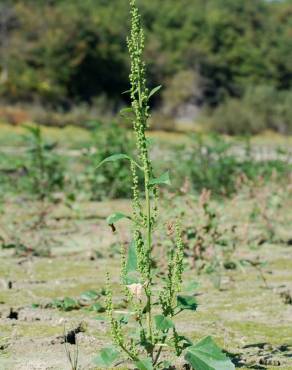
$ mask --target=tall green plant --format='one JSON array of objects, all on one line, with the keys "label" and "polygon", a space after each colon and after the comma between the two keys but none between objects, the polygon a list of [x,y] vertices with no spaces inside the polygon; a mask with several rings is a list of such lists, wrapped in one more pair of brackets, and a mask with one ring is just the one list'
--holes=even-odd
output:
[{"label": "tall green plant", "polygon": [[38,126],[26,126],[29,133],[28,139],[30,146],[28,151],[29,157],[29,169],[30,187],[34,194],[36,194],[39,199],[43,200],[50,197],[53,192],[59,190],[63,190],[65,178],[64,169],[59,156],[55,153],[56,143],[47,143],[44,139],[41,128]]},{"label": "tall green plant", "polygon": [[[171,362],[164,356],[163,348],[172,348],[171,360],[173,356],[179,357],[185,352],[185,358],[194,368],[202,370],[234,369],[233,365],[215,344],[211,338],[207,337],[195,345],[188,339],[178,333],[173,318],[185,310],[194,311],[198,308],[195,296],[180,295],[183,271],[184,246],[181,237],[179,222],[175,225],[176,245],[170,254],[166,276],[161,282],[156,275],[153,248],[153,236],[158,219],[158,187],[170,183],[168,171],[159,177],[154,176],[152,164],[149,154],[148,140],[146,134],[149,116],[149,98],[159,90],[160,86],[149,91],[146,85],[146,69],[142,56],[144,48],[144,34],[141,24],[141,20],[135,0],[130,0],[131,14],[131,32],[128,42],[129,53],[131,58],[130,91],[132,105],[129,110],[134,113],[133,127],[135,132],[138,154],[138,158],[134,159],[125,154],[116,154],[105,159],[101,164],[124,159],[130,161],[133,181],[133,213],[131,217],[121,213],[116,213],[108,217],[108,223],[115,229],[114,224],[121,219],[126,218],[132,222],[133,240],[127,252],[122,250],[122,282],[129,305],[130,311],[129,317],[118,317],[114,310],[113,293],[108,283],[107,292],[107,310],[111,328],[111,333],[115,346],[103,349],[95,361],[98,366],[109,368],[123,356],[125,361],[130,361],[136,368],[143,370],[160,369],[171,366]],[[136,332],[132,333],[124,329],[124,325],[131,322],[131,318],[135,324]],[[138,186],[139,176],[144,177],[144,202]],[[162,286],[158,292],[157,285]]]}]

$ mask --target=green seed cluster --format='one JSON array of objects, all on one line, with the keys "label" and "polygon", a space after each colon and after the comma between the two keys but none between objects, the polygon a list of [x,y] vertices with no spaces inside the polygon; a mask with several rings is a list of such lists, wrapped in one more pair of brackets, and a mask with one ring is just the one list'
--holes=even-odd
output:
[{"label": "green seed cluster", "polygon": [[120,323],[114,318],[113,313],[114,310],[112,298],[112,292],[110,286],[109,280],[109,276],[107,273],[107,282],[106,295],[106,299],[105,303],[106,305],[106,309],[111,326],[111,334],[114,341],[118,346],[122,346],[123,345],[124,341],[123,335]]},{"label": "green seed cluster", "polygon": [[145,132],[149,116],[149,107],[148,103],[149,99],[149,91],[146,85],[146,70],[145,63],[142,58],[144,49],[144,42],[145,38],[143,29],[141,26],[141,18],[137,9],[135,0],[130,0],[132,24],[130,37],[127,40],[131,63],[131,71],[130,75],[131,93],[132,107],[135,117],[133,124],[137,139],[137,145],[140,158],[145,170],[150,171],[150,164],[148,156],[147,142]]},{"label": "green seed cluster", "polygon": [[182,276],[184,268],[183,264],[184,252],[184,246],[181,235],[181,230],[178,221],[175,226],[176,242],[176,248],[173,250],[171,252],[168,265],[168,273],[166,281],[164,288],[161,292],[159,297],[162,308],[163,314],[166,316],[174,316],[175,300],[176,294],[181,290]]}]

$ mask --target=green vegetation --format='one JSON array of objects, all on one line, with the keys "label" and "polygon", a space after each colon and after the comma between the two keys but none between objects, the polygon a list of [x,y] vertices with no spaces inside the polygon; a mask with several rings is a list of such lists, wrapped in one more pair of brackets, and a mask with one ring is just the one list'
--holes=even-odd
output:
[{"label": "green vegetation", "polygon": [[[145,54],[150,63],[148,73],[150,85],[155,86],[158,81],[164,86],[161,96],[155,96],[152,102],[159,114],[154,116],[155,127],[172,126],[174,118],[183,118],[192,122],[198,120],[197,113],[188,114],[188,107],[194,107],[200,112],[206,110],[207,119],[205,125],[225,133],[254,133],[269,128],[285,133],[291,133],[291,14],[292,10],[290,0],[277,1],[255,0],[182,0],[154,1],[140,0],[139,4],[145,23],[147,42]],[[0,95],[3,102],[0,115],[3,119],[15,123],[30,120],[40,123],[63,126],[70,123],[85,125],[95,117],[106,119],[117,112],[122,105],[128,105],[128,96],[120,93],[126,90],[129,66],[125,45],[127,30],[127,2],[118,0],[105,1],[85,0],[59,0],[51,2],[26,0],[6,0],[1,2],[0,67]]]},{"label": "green vegetation", "polygon": [[[291,369],[292,345],[290,329],[292,296],[291,213],[291,137],[282,135],[291,132],[291,74],[289,41],[291,6],[290,0],[206,0],[181,1],[105,0],[2,0],[0,5],[0,368],[7,370],[30,368],[70,369],[201,370],[287,370]],[[130,62],[126,50],[126,35],[130,25],[131,32],[127,40]],[[255,135],[269,128],[278,132]]]},{"label": "green vegetation", "polygon": [[51,194],[55,191],[64,189],[64,171],[62,165],[62,163],[54,152],[56,143],[44,143],[42,133],[40,127],[27,127],[30,134],[28,137],[29,143],[28,155],[29,159],[27,166],[29,172],[30,171],[29,179],[31,180],[30,189],[41,199],[43,199]]},{"label": "green vegetation", "polygon": [[182,150],[178,151],[179,157],[184,159],[183,162],[179,161],[176,166],[178,172],[181,178],[185,178],[189,183],[190,188],[199,193],[204,189],[211,190],[213,194],[227,196],[241,191],[242,186],[247,182],[255,184],[259,181],[268,182],[273,178],[279,181],[284,177],[288,175],[291,169],[289,162],[290,155],[288,150],[282,149],[274,150],[269,157],[264,159],[259,151],[259,159],[255,160],[257,153],[252,149],[249,138],[239,140],[229,141],[217,135],[211,135],[205,138],[200,135],[194,135],[190,137],[190,141]]},{"label": "green vegetation", "polygon": [[85,178],[89,186],[88,190],[91,195],[91,200],[98,200],[108,198],[128,198],[131,191],[131,186],[128,182],[130,171],[121,161],[116,161],[110,166],[105,166],[101,169],[97,168],[97,164],[114,153],[122,153],[129,154],[133,152],[135,145],[130,133],[119,126],[115,124],[107,126],[103,125],[99,125],[92,132],[94,138],[93,146],[88,149],[85,155]]},{"label": "green vegetation", "polygon": [[[207,337],[195,344],[184,336],[179,334],[174,322],[174,317],[186,310],[196,311],[198,305],[195,297],[191,295],[178,295],[182,289],[184,265],[184,245],[182,241],[179,220],[175,224],[175,244],[170,253],[167,265],[167,272],[164,279],[157,279],[155,275],[158,261],[154,261],[153,241],[158,219],[158,186],[170,184],[169,173],[165,173],[159,177],[154,176],[153,166],[150,155],[146,132],[150,115],[149,110],[149,99],[162,87],[159,86],[150,91],[147,87],[146,68],[143,60],[144,42],[144,33],[141,23],[141,19],[135,0],[131,0],[131,33],[128,39],[128,45],[131,62],[130,84],[131,106],[130,110],[134,113],[133,128],[135,133],[138,152],[138,161],[124,154],[116,154],[103,160],[102,164],[123,159],[129,160],[131,164],[133,197],[132,201],[133,213],[131,217],[119,212],[108,217],[108,223],[115,231],[115,223],[124,218],[131,219],[133,226],[133,240],[127,254],[124,248],[121,255],[122,275],[122,281],[131,313],[138,328],[134,336],[126,335],[124,327],[125,322],[118,318],[114,310],[112,289],[108,286],[106,305],[114,344],[118,347],[108,347],[101,350],[100,355],[94,360],[97,365],[107,368],[124,356],[140,370],[148,370],[161,369],[172,366],[171,362],[161,360],[162,351],[166,345],[179,358],[183,353],[187,362],[194,368],[199,367],[203,370],[223,368],[227,370],[235,369],[234,365],[217,346],[211,337]],[[138,186],[140,171],[142,172],[144,187],[144,206],[142,202]],[[159,293],[155,292],[155,285],[163,286]]]},{"label": "green vegetation", "polygon": [[[16,147],[4,146],[0,150],[0,196],[7,194],[15,196],[20,195],[34,199],[44,199],[53,202],[65,201],[70,208],[77,199],[98,200],[124,198],[129,198],[131,191],[131,185],[128,180],[130,169],[121,161],[112,162],[110,166],[96,167],[105,157],[120,153],[130,155],[136,151],[132,133],[116,124],[106,125],[99,124],[88,132],[80,132],[76,129],[53,135],[42,128],[33,126],[17,131],[15,135],[7,136],[9,142]],[[192,194],[200,194],[203,189],[211,190],[213,195],[221,197],[239,193],[246,184],[255,185],[259,183],[284,182],[291,172],[290,151],[284,141],[277,146],[263,150],[250,139],[229,139],[216,135],[206,135],[195,134],[176,140],[175,144],[159,137],[149,140],[150,148],[154,142],[159,145],[155,150],[155,171],[163,173],[169,169],[173,169],[171,190],[181,189],[182,193],[186,190]],[[83,137],[81,143],[73,142],[68,148],[67,135]],[[138,179],[139,190],[143,185],[142,180]]]},{"label": "green vegetation", "polygon": [[[172,134],[150,133],[152,137],[150,145],[155,174],[163,174],[170,168],[172,184],[160,186],[159,207],[162,211],[153,233],[153,267],[154,297],[158,296],[168,278],[167,265],[176,247],[176,219],[181,219],[182,240],[184,245],[184,278],[177,304],[184,309],[188,303],[190,308],[169,319],[191,342],[198,343],[204,335],[211,334],[218,344],[227,350],[236,368],[247,369],[261,366],[269,370],[289,370],[290,338],[286,323],[291,300],[290,284],[291,280],[290,246],[291,202],[291,165],[285,141],[273,138],[258,138],[245,141],[209,136],[177,136],[172,141]],[[130,132],[112,125],[108,143],[100,146],[98,141],[108,134],[102,125],[89,133],[76,128],[63,130],[41,128],[42,146],[58,141],[48,153],[44,150],[44,157],[57,157],[64,175],[63,188],[51,188],[43,200],[34,189],[31,174],[38,173],[38,161],[31,161],[31,149],[36,147],[35,137],[26,129],[2,127],[5,134],[2,138],[1,174],[0,251],[1,261],[0,274],[2,287],[0,296],[1,332],[0,365],[11,370],[24,360],[31,366],[45,363],[56,369],[63,368],[67,362],[64,347],[64,320],[68,331],[74,330],[84,320],[87,324],[85,331],[76,335],[80,366],[90,369],[101,369],[91,361],[101,349],[110,347],[110,326],[106,318],[106,270],[111,274],[114,316],[121,324],[125,337],[138,341],[134,311],[118,285],[121,254],[117,242],[118,238],[126,250],[122,255],[127,263],[127,278],[137,281],[136,267],[128,218],[123,217],[131,214],[131,202],[122,199],[108,200],[105,193],[110,191],[111,168],[122,169],[126,180],[119,186],[129,189],[130,167],[126,158],[130,156],[137,158],[137,151],[121,145],[123,135],[132,141]],[[90,167],[99,175],[103,175],[108,189],[99,189],[101,202],[92,201],[88,171]],[[166,341],[161,352],[161,361],[168,361],[179,368],[187,361],[178,362],[172,348],[173,343]],[[130,149],[117,161],[108,161],[98,168],[94,158],[89,160],[88,155],[96,156],[99,162],[105,154],[112,156],[126,148]],[[138,167],[140,199],[143,206],[143,173]],[[66,343],[67,348],[73,360],[77,344]],[[162,314],[156,303],[153,308],[153,318]],[[156,317],[158,325],[168,325],[169,321]],[[54,358],[45,354],[44,347],[55,352]],[[196,166],[197,177],[191,177],[189,169]],[[122,369],[131,367],[126,361],[116,367]],[[263,347],[249,347],[255,343],[268,343]],[[153,329],[163,336],[154,319]],[[206,164],[199,177],[199,169],[205,158]],[[27,173],[19,174],[18,169],[28,167]],[[240,163],[248,161],[243,174]],[[156,180],[168,182],[168,178],[157,176]],[[116,233],[111,233],[108,223],[113,224]],[[25,343],[25,354],[18,342]],[[17,338],[11,334],[16,328],[18,332]],[[192,350],[190,356],[196,356],[198,352]],[[267,305],[266,301],[273,301],[273,305]],[[18,315],[18,319],[6,319]],[[11,166],[14,171],[6,172]],[[73,193],[72,202],[67,204]],[[113,215],[106,221],[107,214]],[[187,339],[182,345],[189,345]],[[203,156],[206,151],[212,154]],[[69,143],[70,136],[75,138]]]}]

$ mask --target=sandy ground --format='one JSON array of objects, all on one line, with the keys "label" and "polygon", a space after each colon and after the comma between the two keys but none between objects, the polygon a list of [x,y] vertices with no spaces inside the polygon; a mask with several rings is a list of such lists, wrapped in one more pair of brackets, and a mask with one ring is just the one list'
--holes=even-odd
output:
[{"label": "sandy ground", "polygon": [[[0,251],[1,260],[0,271],[0,370],[64,370],[71,369],[65,352],[64,333],[82,326],[82,330],[75,335],[78,344],[80,369],[94,369],[92,359],[101,347],[110,343],[109,328],[103,314],[89,312],[83,309],[66,312],[53,308],[45,308],[54,298],[77,297],[83,292],[92,289],[97,291],[105,286],[105,275],[109,270],[115,290],[119,279],[119,257],[114,244],[118,239],[129,240],[126,222],[121,222],[117,235],[112,234],[104,218],[114,210],[126,211],[130,208],[127,201],[82,204],[78,210],[73,211],[60,206],[48,209],[44,225],[40,226],[36,224],[41,208],[40,204],[23,202],[19,199],[5,202],[0,220],[5,237],[32,245],[45,253],[46,248],[50,248],[51,256],[34,256],[29,253],[18,256],[10,249]],[[195,280],[199,282],[198,295],[199,307],[197,312],[183,314],[176,320],[180,332],[194,340],[210,335],[232,355],[238,369],[292,369],[292,306],[288,296],[292,291],[292,261],[291,228],[292,223],[291,202],[287,201],[284,207],[276,217],[278,241],[273,243],[268,242],[253,250],[241,244],[238,255],[253,258],[259,257],[268,263],[263,269],[267,284],[266,288],[255,269],[248,267],[243,270],[229,270],[224,273],[222,289],[217,290],[206,275],[197,276],[195,270],[186,270],[186,281]],[[236,208],[232,200],[223,205],[226,222],[233,222],[243,229],[246,221],[247,207],[245,200],[237,199]],[[76,351],[77,345],[68,345],[71,352]],[[182,364],[178,364],[176,369],[183,369]],[[190,207],[189,211],[192,215],[195,210]],[[260,229],[262,225],[258,224],[253,227]],[[131,368],[126,365],[121,369]]]}]

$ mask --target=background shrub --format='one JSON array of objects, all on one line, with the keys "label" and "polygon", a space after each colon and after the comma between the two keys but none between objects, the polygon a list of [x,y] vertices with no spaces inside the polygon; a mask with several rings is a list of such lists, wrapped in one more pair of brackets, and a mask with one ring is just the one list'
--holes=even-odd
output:
[{"label": "background shrub", "polygon": [[221,105],[216,108],[211,115],[210,122],[211,128],[220,133],[235,135],[252,134],[256,134],[268,129],[274,130],[286,134],[291,134],[292,120],[292,92],[278,91],[272,86],[267,86],[263,85],[255,87],[249,87],[242,99],[228,99]]},{"label": "background shrub", "polygon": [[[245,132],[253,133],[269,127],[285,133],[290,132],[291,120],[290,108],[291,94],[291,71],[290,22],[292,9],[290,0],[275,1],[219,0],[170,0],[162,2],[158,0],[140,0],[141,11],[145,22],[147,41],[145,56],[150,62],[148,73],[150,87],[163,84],[162,96],[156,96],[151,99],[152,108],[159,111],[158,127],[176,128],[172,120],[189,120],[190,128],[194,127],[201,106],[214,110],[214,126],[220,132],[240,133]],[[0,116],[14,123],[20,123],[30,118],[35,122],[61,126],[74,123],[86,126],[88,119],[102,118],[115,115],[121,107],[129,103],[129,96],[119,92],[127,90],[129,63],[125,50],[127,2],[116,0],[107,1],[85,0],[66,1],[2,0],[0,6],[0,95],[1,105],[24,105],[24,110],[12,112],[0,109]],[[266,104],[276,91],[279,106],[267,121],[267,112],[254,112],[254,105],[248,97],[257,95],[261,106]],[[222,111],[216,108],[223,104]],[[44,109],[33,109],[39,105]]]},{"label": "background shrub", "polygon": [[258,157],[253,153],[248,138],[244,141],[228,141],[221,137],[216,135],[205,137],[198,135],[192,135],[190,144],[181,149],[179,156],[176,152],[175,165],[179,179],[189,179],[192,190],[199,193],[204,189],[211,190],[213,194],[228,196],[240,191],[240,186],[248,180],[253,182],[262,181],[269,181],[272,177],[279,180],[291,174],[291,164],[288,163],[288,154],[287,161],[280,155],[276,151],[272,153],[270,159]]},{"label": "background shrub", "polygon": [[210,121],[211,128],[215,130],[216,132],[221,133],[233,135],[256,134],[260,132],[265,129],[265,122],[262,115],[254,111],[250,106],[246,104],[242,101],[238,99],[229,99],[213,111]]}]

